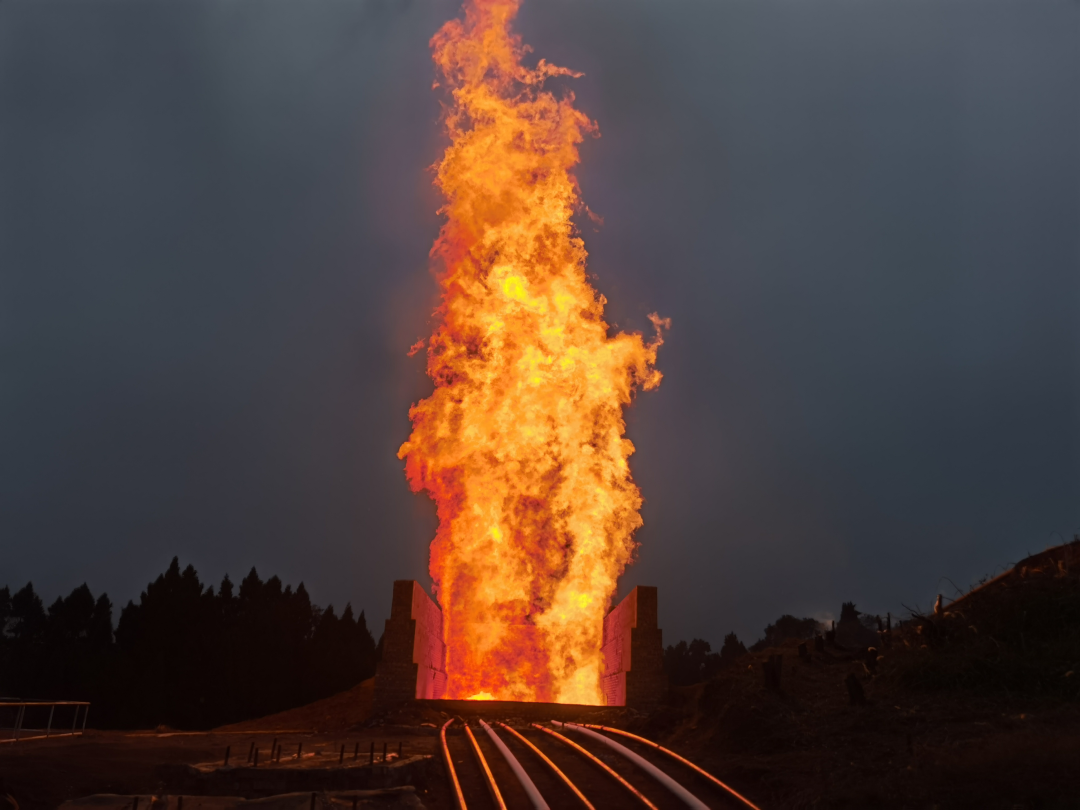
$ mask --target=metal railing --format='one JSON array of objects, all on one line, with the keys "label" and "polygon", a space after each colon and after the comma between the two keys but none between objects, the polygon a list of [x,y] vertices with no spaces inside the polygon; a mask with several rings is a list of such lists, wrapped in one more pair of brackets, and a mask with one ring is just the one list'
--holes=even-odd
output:
[{"label": "metal railing", "polygon": [[[7,739],[0,739],[0,744],[31,740],[75,736],[81,736],[85,730],[90,704],[86,701],[56,701],[34,700],[27,701],[16,699],[0,698],[0,712],[9,709],[14,710],[14,723],[12,727],[0,727],[0,734],[7,733]],[[56,711],[57,707],[73,707],[73,714],[69,731],[66,726],[54,728],[54,720],[58,720]],[[44,728],[30,726],[26,724],[27,709],[33,709],[32,713],[44,717],[44,708],[48,708],[48,717]],[[61,714],[67,713],[62,709]]]}]

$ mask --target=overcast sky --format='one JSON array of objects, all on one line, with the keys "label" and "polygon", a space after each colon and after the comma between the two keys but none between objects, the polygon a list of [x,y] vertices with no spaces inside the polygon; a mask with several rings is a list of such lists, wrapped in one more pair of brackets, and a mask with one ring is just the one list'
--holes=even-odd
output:
[{"label": "overcast sky", "polygon": [[[622,585],[657,584],[666,642],[698,636],[718,644],[728,629],[751,641],[779,614],[834,616],[845,599],[875,613],[923,605],[1080,529],[1080,4],[1074,0],[525,0],[519,28],[541,57],[586,72],[568,85],[603,134],[582,146],[581,189],[605,225],[583,228],[598,286],[619,329],[645,329],[652,310],[673,321],[659,360],[666,380],[629,411],[633,472],[646,500],[639,558]],[[407,406],[430,391],[421,356],[406,358],[409,344],[430,332],[436,293],[426,258],[440,223],[427,169],[442,148],[427,40],[457,6],[441,0],[76,0],[9,0],[0,5],[0,585],[32,582],[48,601],[84,581],[122,606],[177,555],[212,582],[251,568],[307,585],[317,603],[364,608],[378,633],[388,612],[393,578],[426,578],[434,509],[409,491],[395,450],[409,433]]]}]

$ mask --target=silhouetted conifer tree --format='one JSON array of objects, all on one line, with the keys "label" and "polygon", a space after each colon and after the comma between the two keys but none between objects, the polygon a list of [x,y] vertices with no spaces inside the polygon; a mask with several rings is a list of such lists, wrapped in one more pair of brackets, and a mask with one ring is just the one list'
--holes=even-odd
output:
[{"label": "silhouetted conifer tree", "polygon": [[209,728],[282,710],[344,690],[374,674],[376,647],[363,613],[356,619],[349,604],[339,618],[331,606],[324,611],[313,605],[302,582],[294,591],[275,576],[263,582],[253,567],[236,590],[228,575],[216,590],[202,583],[192,565],[182,569],[176,557],[165,572],[122,609],[114,634],[111,602],[104,593],[95,599],[86,583],[53,602],[47,612],[30,583],[13,595],[7,586],[0,590],[0,695],[92,700],[94,724],[104,727],[145,727],[163,724],[180,728]]},{"label": "silhouetted conifer tree", "polygon": [[719,670],[722,662],[720,654],[711,652],[711,644],[701,639],[694,639],[689,643],[682,641],[668,647],[664,654],[664,666],[670,684],[674,686],[685,686],[703,682],[714,676]]},{"label": "silhouetted conifer tree", "polygon": [[810,639],[823,628],[822,624],[816,620],[811,618],[799,619],[789,614],[784,614],[775,623],[768,625],[765,629],[764,636],[750,647],[750,651],[759,651],[779,644],[788,639]]},{"label": "silhouetted conifer tree", "polygon": [[840,621],[857,621],[861,612],[857,610],[854,602],[844,602],[842,605]]},{"label": "silhouetted conifer tree", "polygon": [[735,633],[731,632],[726,635],[720,653],[721,662],[725,664],[733,662],[748,652],[743,642],[739,641]]}]

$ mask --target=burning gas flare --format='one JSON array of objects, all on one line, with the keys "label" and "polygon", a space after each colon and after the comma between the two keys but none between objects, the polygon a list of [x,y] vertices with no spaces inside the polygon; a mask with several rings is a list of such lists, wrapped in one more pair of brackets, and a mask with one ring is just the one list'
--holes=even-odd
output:
[{"label": "burning gas flare", "polygon": [[446,697],[601,704],[601,625],[621,574],[633,556],[641,498],[626,461],[635,448],[624,436],[623,410],[637,388],[654,389],[662,378],[654,366],[663,322],[651,315],[658,336],[649,344],[638,334],[609,335],[602,313],[607,300],[590,286],[585,271],[587,253],[570,217],[581,206],[572,169],[579,160],[577,145],[596,125],[574,107],[572,93],[558,99],[543,87],[548,77],[581,75],[540,61],[534,69],[521,65],[528,50],[509,29],[520,0],[466,0],[463,19],[448,21],[432,40],[433,58],[451,94],[444,121],[451,142],[438,166],[436,183],[446,198],[445,223],[432,250],[443,291],[438,326],[428,345],[428,373],[436,385],[433,394],[410,409],[413,433],[400,450],[413,491],[426,490],[437,503],[440,525],[431,547],[430,570],[443,609],[448,681]]}]

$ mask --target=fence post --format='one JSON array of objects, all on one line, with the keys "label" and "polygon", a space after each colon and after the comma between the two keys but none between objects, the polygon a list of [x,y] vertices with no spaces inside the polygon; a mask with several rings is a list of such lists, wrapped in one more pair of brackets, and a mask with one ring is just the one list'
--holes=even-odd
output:
[{"label": "fence post", "polygon": [[55,708],[55,704],[50,705],[50,710],[49,717],[46,732],[46,738],[50,737],[51,729],[51,724],[53,719]]},{"label": "fence post", "polygon": [[17,715],[14,733],[14,739],[16,742],[19,740],[21,728],[24,717],[26,705],[22,704],[19,708]]},{"label": "fence post", "polygon": [[79,707],[80,705],[76,704],[75,709],[71,731],[71,735],[74,737],[78,721]]},{"label": "fence post", "polygon": [[84,734],[90,705],[91,704],[86,703],[84,709],[84,713],[83,722],[81,730]]}]

